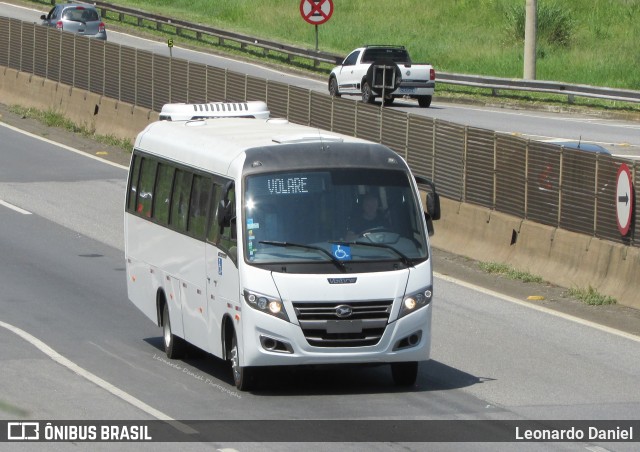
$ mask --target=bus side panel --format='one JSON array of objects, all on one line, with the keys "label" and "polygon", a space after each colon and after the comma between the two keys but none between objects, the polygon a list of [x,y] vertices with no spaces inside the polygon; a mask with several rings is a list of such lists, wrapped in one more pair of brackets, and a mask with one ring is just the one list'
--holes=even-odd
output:
[{"label": "bus side panel", "polygon": [[157,324],[159,319],[157,314],[155,290],[152,290],[151,272],[149,264],[141,257],[139,248],[136,244],[139,238],[138,235],[146,221],[125,213],[126,230],[129,238],[126,258],[127,276],[127,286],[128,296],[131,302],[137,307],[148,317]]},{"label": "bus side panel", "polygon": [[191,343],[208,351],[207,328],[207,315],[204,281],[205,282],[204,242],[192,238],[133,215],[127,215],[128,252],[129,268],[129,291],[131,301],[149,317],[157,323],[156,295],[159,288],[163,290],[169,304],[171,319],[175,334],[182,337]]},{"label": "bus side panel", "polygon": [[127,274],[128,278],[127,287],[129,300],[149,318],[156,323],[158,322],[157,310],[156,308],[155,297],[150,295],[149,290],[151,284],[150,279],[150,271],[148,265],[133,258],[129,257],[127,260]]},{"label": "bus side panel", "polygon": [[233,319],[239,344],[241,347],[242,335],[240,328],[240,320],[242,315],[241,306],[238,269],[228,255],[214,246],[206,244],[206,266],[208,286],[207,291],[207,297],[209,316],[209,345],[211,353],[219,357],[223,357],[221,323],[226,312]]},{"label": "bus side panel", "polygon": [[161,262],[159,266],[179,282],[178,292],[180,299],[184,337],[188,342],[209,352],[207,328],[208,316],[206,302],[205,283],[206,279],[205,268],[205,245],[202,241],[165,229],[161,234],[168,234],[160,243],[153,258]]},{"label": "bus side panel", "polygon": [[182,303],[181,290],[181,284],[179,279],[166,275],[164,288],[165,286],[166,301],[169,307],[169,312],[171,323],[172,333],[183,338],[185,337],[183,325]]}]

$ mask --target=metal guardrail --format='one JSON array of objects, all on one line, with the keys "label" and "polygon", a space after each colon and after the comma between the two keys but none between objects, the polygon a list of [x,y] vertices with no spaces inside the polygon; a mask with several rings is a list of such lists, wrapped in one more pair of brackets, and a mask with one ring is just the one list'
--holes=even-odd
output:
[{"label": "metal guardrail", "polygon": [[[634,186],[640,186],[640,161],[569,149],[549,143],[544,143],[355,101],[223,69],[113,43],[88,39],[78,35],[18,20],[0,17],[0,70],[13,70],[31,74],[67,86],[158,112],[165,103],[262,100],[266,101],[273,116],[286,118],[294,122],[366,139],[384,144],[405,158],[414,173],[430,177],[438,186],[440,193],[447,198],[478,205],[524,219],[636,247],[640,246],[640,222],[634,222],[629,236],[621,237],[617,227],[615,185],[617,171],[622,161],[632,168]],[[633,216],[640,215],[640,203],[635,203]]]},{"label": "metal guardrail", "polygon": [[[172,28],[177,36],[186,31],[194,33],[197,40],[202,40],[203,34],[218,39],[218,45],[223,45],[225,40],[237,43],[244,49],[248,46],[261,49],[267,57],[270,51],[286,55],[288,60],[294,57],[310,60],[316,68],[320,63],[339,64],[343,61],[344,56],[275,42],[201,25],[195,24],[108,3],[98,1],[94,4],[100,9],[103,17],[109,12],[115,14],[120,22],[124,22],[126,17],[134,18],[139,26],[145,21],[155,23],[156,29],[160,30]],[[496,77],[437,72],[437,79],[439,83],[491,89],[494,95],[498,95],[498,90],[525,91],[566,95],[570,104],[577,97],[597,98],[605,100],[635,103],[640,103],[640,91],[619,89],[573,84],[568,84],[560,82],[501,78]]]},{"label": "metal guardrail", "polygon": [[513,90],[539,92],[567,95],[571,103],[576,96],[627,102],[640,102],[640,91],[618,89],[585,85],[568,84],[552,81],[525,80],[519,79],[509,79],[485,76],[469,75],[446,73],[438,73],[438,80],[445,83],[475,87],[488,88],[495,91],[500,90]]},{"label": "metal guardrail", "polygon": [[173,29],[178,36],[186,31],[194,33],[196,40],[202,40],[203,35],[216,38],[219,45],[223,45],[225,41],[231,41],[239,44],[243,49],[249,46],[261,49],[266,56],[270,52],[276,52],[286,55],[289,60],[293,57],[297,57],[311,60],[316,67],[321,62],[335,65],[342,61],[342,57],[327,53],[253,37],[208,26],[192,23],[142,11],[136,9],[115,5],[109,3],[97,1],[93,2],[101,11],[102,17],[109,17],[108,12],[115,14],[120,22],[124,22],[127,17],[134,18],[140,27],[144,21],[155,23],[156,29],[161,31],[169,28]]}]

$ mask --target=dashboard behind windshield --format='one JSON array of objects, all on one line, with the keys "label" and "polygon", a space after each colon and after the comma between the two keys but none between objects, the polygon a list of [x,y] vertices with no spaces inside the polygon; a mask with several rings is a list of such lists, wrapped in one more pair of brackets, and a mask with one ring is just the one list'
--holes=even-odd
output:
[{"label": "dashboard behind windshield", "polygon": [[243,236],[246,262],[257,264],[325,263],[329,266],[339,263],[362,264],[385,261],[398,262],[404,266],[427,258],[427,244],[423,224],[423,216],[410,183],[409,174],[403,170],[359,169],[328,169],[256,174],[246,177],[243,218]]}]

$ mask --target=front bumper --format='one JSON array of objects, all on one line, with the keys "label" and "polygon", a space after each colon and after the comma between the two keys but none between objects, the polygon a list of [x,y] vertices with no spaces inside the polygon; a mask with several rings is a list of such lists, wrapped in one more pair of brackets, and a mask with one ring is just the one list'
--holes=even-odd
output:
[{"label": "front bumper", "polygon": [[[427,306],[387,325],[383,335],[376,345],[359,347],[322,347],[309,345],[300,326],[257,312],[244,316],[243,335],[243,351],[240,365],[245,366],[310,365],[317,364],[372,363],[384,363],[428,360],[430,355],[432,305]],[[264,345],[266,338],[285,345],[278,350],[267,350]]]}]

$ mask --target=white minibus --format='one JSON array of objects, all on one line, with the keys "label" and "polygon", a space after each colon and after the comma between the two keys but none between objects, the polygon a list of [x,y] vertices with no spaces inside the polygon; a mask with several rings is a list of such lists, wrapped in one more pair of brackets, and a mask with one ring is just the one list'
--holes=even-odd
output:
[{"label": "white minibus", "polygon": [[248,103],[242,117],[224,117],[228,108],[197,108],[196,119],[187,119],[175,105],[167,107],[162,120],[150,124],[137,136],[131,160],[125,207],[125,252],[128,296],[132,303],[163,329],[164,347],[168,358],[180,359],[189,344],[230,362],[234,384],[240,390],[248,390],[259,379],[261,367],[347,363],[390,363],[392,377],[397,385],[414,385],[419,362],[428,360],[430,352],[433,286],[432,261],[429,236],[433,231],[432,221],[440,217],[439,197],[431,180],[414,175],[399,154],[380,144],[264,116],[265,103]]}]

